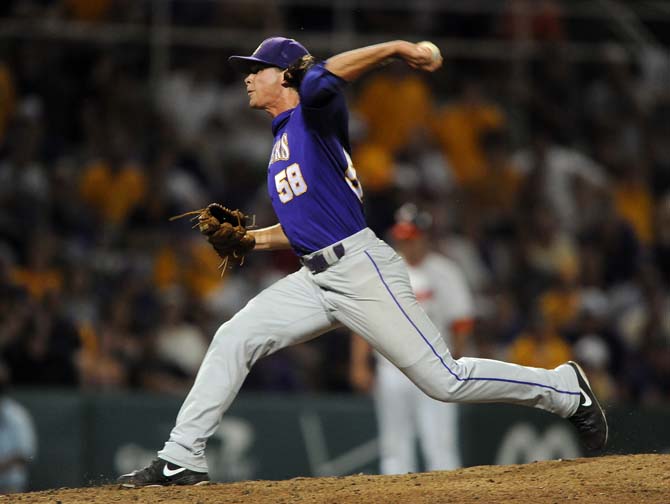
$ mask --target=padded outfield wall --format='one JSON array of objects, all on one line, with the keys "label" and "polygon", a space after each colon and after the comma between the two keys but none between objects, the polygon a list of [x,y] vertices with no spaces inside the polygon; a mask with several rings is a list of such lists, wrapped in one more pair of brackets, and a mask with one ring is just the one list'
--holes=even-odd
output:
[{"label": "padded outfield wall", "polygon": [[[245,394],[236,400],[208,445],[209,474],[217,481],[290,478],[298,476],[319,476],[377,472],[378,456],[374,410],[371,400],[362,397],[340,396],[253,395]],[[167,437],[181,403],[180,398],[142,394],[83,394],[67,391],[22,390],[11,395],[32,412],[38,433],[38,454],[31,466],[30,489],[85,486],[113,481],[117,475],[143,466],[150,461]],[[460,409],[460,438],[463,459],[465,466],[530,462],[536,460],[580,457],[584,455],[570,424],[549,414],[516,406],[484,405],[462,405]],[[619,406],[608,409],[612,441],[606,453],[670,453],[670,408],[630,408]]]}]

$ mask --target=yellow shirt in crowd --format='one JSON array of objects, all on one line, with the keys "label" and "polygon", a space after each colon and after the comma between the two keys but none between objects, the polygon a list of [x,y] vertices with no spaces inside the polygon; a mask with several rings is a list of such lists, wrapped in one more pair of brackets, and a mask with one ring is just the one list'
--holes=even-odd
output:
[{"label": "yellow shirt in crowd", "polygon": [[369,143],[363,143],[354,150],[355,168],[357,172],[357,177],[366,191],[373,192],[381,191],[389,188],[393,186],[395,179],[395,170],[394,161],[388,149],[380,145]]},{"label": "yellow shirt in crowd", "polygon": [[514,363],[526,366],[537,367],[551,369],[559,365],[564,363],[572,358],[571,348],[559,335],[552,333],[553,334],[545,335],[541,341],[529,334],[522,334],[515,340],[510,349],[510,361]]},{"label": "yellow shirt in crowd", "polygon": [[653,241],[653,219],[654,207],[653,196],[647,187],[640,183],[629,182],[631,183],[619,183],[614,186],[613,193],[615,205],[618,214],[631,225],[638,238],[643,244],[648,245]]},{"label": "yellow shirt in crowd", "polygon": [[504,116],[496,106],[487,104],[481,104],[475,106],[463,103],[456,103],[443,107],[436,117],[433,126],[434,133],[450,165],[457,180],[462,187],[475,187],[485,179],[488,173],[486,161],[481,146],[481,136],[487,131],[501,127],[504,121]]},{"label": "yellow shirt in crowd", "polygon": [[11,282],[23,288],[28,292],[32,298],[39,300],[43,298],[48,292],[60,292],[63,280],[62,273],[55,269],[34,270],[27,268],[15,268],[10,273]]},{"label": "yellow shirt in crowd", "polygon": [[166,290],[177,285],[185,286],[191,292],[202,299],[219,287],[223,281],[218,266],[222,261],[209,244],[205,241],[198,240],[189,244],[187,254],[178,255],[173,246],[165,246],[159,249],[155,257],[154,266],[154,282],[160,290]]},{"label": "yellow shirt in crowd", "polygon": [[401,77],[391,74],[380,73],[368,79],[358,95],[354,108],[366,123],[368,128],[366,142],[384,148],[392,155],[407,145],[411,139],[413,130],[428,125],[432,102],[432,95],[431,90],[422,76],[415,74],[409,74]]},{"label": "yellow shirt in crowd", "polygon": [[104,221],[115,224],[122,224],[136,208],[145,197],[147,189],[147,179],[138,166],[131,164],[125,164],[119,171],[115,171],[104,161],[100,160],[91,163],[86,167],[80,183],[80,192],[83,200],[97,211]]}]

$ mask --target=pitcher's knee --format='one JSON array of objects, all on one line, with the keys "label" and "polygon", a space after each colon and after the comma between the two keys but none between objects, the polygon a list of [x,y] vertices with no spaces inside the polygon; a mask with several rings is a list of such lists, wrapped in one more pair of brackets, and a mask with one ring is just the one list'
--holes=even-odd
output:
[{"label": "pitcher's knee", "polygon": [[453,402],[454,396],[449,389],[440,384],[436,384],[422,389],[428,396],[436,400],[444,402]]},{"label": "pitcher's knee", "polygon": [[444,402],[453,402],[454,394],[453,385],[449,383],[449,380],[444,377],[436,377],[411,377],[412,381],[428,396],[436,400]]},{"label": "pitcher's knee", "polygon": [[277,339],[262,328],[250,326],[242,327],[232,319],[221,326],[217,331],[211,344],[221,349],[220,351],[228,353],[235,356],[239,362],[244,362],[249,369],[257,360],[274,352],[278,349],[277,343]]},{"label": "pitcher's knee", "polygon": [[[463,394],[461,388],[464,382],[460,377],[466,373],[460,362],[456,360],[443,358],[442,360],[433,359],[417,363],[408,368],[402,370],[425,394],[434,399],[444,402],[456,402],[458,396]],[[444,366],[446,362],[449,367]]]}]

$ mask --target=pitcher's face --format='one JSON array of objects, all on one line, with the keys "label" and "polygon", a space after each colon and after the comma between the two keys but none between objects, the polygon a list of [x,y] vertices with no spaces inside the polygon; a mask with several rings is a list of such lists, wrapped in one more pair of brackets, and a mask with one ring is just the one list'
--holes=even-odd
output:
[{"label": "pitcher's face", "polygon": [[283,86],[282,86],[284,70],[274,67],[263,67],[253,68],[252,66],[251,72],[246,76],[244,80],[249,98],[249,107],[256,109],[267,109],[279,101],[282,95]]}]

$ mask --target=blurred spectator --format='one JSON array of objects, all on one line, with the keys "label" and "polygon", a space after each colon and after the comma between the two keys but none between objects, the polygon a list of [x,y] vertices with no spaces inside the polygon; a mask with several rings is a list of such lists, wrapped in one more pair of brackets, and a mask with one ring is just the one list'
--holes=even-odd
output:
[{"label": "blurred spectator", "polygon": [[10,237],[14,240],[19,240],[19,230],[32,229],[43,226],[48,218],[48,205],[50,189],[46,169],[37,158],[41,135],[39,118],[35,118],[22,114],[12,122],[7,135],[7,154],[0,162],[0,206],[8,211],[0,219],[0,232]]},{"label": "blurred spectator", "polygon": [[357,94],[353,108],[365,123],[367,133],[365,137],[366,144],[376,145],[391,155],[406,146],[413,136],[415,129],[424,127],[428,121],[433,99],[432,93],[424,77],[414,72],[408,71],[405,65],[391,65],[386,72],[377,73],[365,79]]},{"label": "blurred spectator", "polygon": [[509,232],[515,217],[516,206],[522,182],[522,177],[512,159],[510,146],[504,132],[500,129],[485,131],[480,140],[482,149],[484,155],[485,175],[474,188],[473,197],[473,202],[482,216],[487,226]]},{"label": "blurred spectator", "polygon": [[573,325],[579,313],[581,300],[580,297],[580,292],[576,283],[576,270],[572,273],[565,273],[561,275],[552,282],[551,286],[544,291],[539,299],[539,306],[548,322],[560,332],[563,333]]},{"label": "blurred spectator", "polygon": [[465,77],[462,82],[459,95],[456,100],[441,107],[437,112],[433,124],[434,132],[453,171],[457,182],[463,189],[472,189],[483,182],[486,176],[486,162],[481,140],[484,134],[490,131],[502,128],[505,123],[505,117],[498,106],[486,98],[482,82],[472,77]]},{"label": "blurred spectator", "polygon": [[87,344],[83,349],[81,360],[82,385],[86,387],[108,389],[128,387],[134,387],[138,385],[140,365],[143,360],[145,351],[143,338],[137,329],[133,307],[132,297],[128,293],[124,293],[112,301],[102,319],[98,329],[85,326],[84,331],[91,330],[90,334],[83,335]]},{"label": "blurred spectator", "polygon": [[[455,190],[452,172],[435,139],[427,127],[415,129],[405,147],[398,152],[395,157],[394,183],[401,193],[398,198],[404,197],[408,200],[421,200],[427,208],[429,203],[443,198],[443,196]],[[363,182],[364,188],[368,188],[367,184]],[[359,158],[357,157],[357,166]]]},{"label": "blurred spectator", "polygon": [[34,299],[39,301],[49,295],[59,295],[63,286],[63,276],[56,264],[55,257],[58,244],[58,237],[51,235],[48,231],[37,228],[27,245],[25,265],[14,267],[10,272],[10,276],[13,283],[25,289]]},{"label": "blurred spectator", "polygon": [[95,325],[99,320],[99,312],[100,308],[96,302],[95,292],[93,290],[95,280],[95,276],[90,266],[82,261],[78,261],[74,264],[69,264],[64,273],[67,280],[63,287],[63,305],[65,310],[64,315],[79,328],[89,324]]},{"label": "blurred spectator", "polygon": [[639,162],[635,162],[631,160],[620,166],[612,186],[614,205],[619,216],[629,223],[634,231],[638,240],[645,246],[649,246],[653,238],[654,199],[647,182],[646,166]]},{"label": "blurred spectator", "polygon": [[396,206],[396,162],[390,150],[382,145],[370,143],[363,143],[354,149],[353,156],[357,161],[355,167],[357,178],[363,187],[364,193],[363,203],[365,207],[368,226],[379,235],[383,235],[393,222],[393,211]]},{"label": "blurred spectator", "polygon": [[200,54],[179,68],[172,71],[165,80],[161,82],[157,97],[157,105],[159,110],[174,126],[178,134],[178,139],[182,146],[190,147],[204,130],[211,118],[221,114],[220,109],[222,88],[217,78],[216,70],[219,66],[214,57],[206,54]]},{"label": "blurred spectator", "polygon": [[188,320],[186,311],[188,298],[176,288],[163,294],[161,309],[161,323],[155,330],[154,339],[150,347],[149,363],[145,364],[142,378],[144,386],[151,390],[176,394],[183,394],[188,391],[196,375],[202,360],[207,350],[208,342],[202,330],[197,326]]},{"label": "blurred spectator", "polygon": [[101,230],[100,226],[96,226],[97,214],[86,210],[79,196],[79,175],[75,161],[71,158],[63,157],[54,161],[50,169],[49,180],[50,185],[49,218],[49,224],[55,234],[65,239],[63,248],[71,252],[75,250],[81,251],[86,241],[90,240],[94,237],[96,230]]},{"label": "blurred spectator", "polygon": [[177,287],[185,287],[188,292],[201,300],[205,299],[221,287],[226,278],[222,279],[218,268],[221,260],[208,243],[196,236],[184,239],[183,237],[174,237],[170,239],[164,239],[157,248],[154,263],[153,279],[157,288],[162,291],[167,291]]},{"label": "blurred spectator", "polygon": [[0,256],[0,352],[4,359],[8,347],[15,344],[16,341],[20,339],[28,323],[32,307],[32,303],[26,290],[12,283],[9,277],[10,259],[5,257]]},{"label": "blurred spectator", "polygon": [[591,226],[584,229],[580,235],[584,246],[597,256],[598,266],[602,275],[600,281],[604,287],[609,288],[628,282],[633,279],[637,271],[642,255],[640,244],[632,227],[618,215],[615,209],[613,199],[608,192],[599,193],[592,203],[597,216]]},{"label": "blurred spectator", "polygon": [[540,206],[528,209],[529,214],[526,219],[519,240],[521,256],[518,258],[520,262],[517,272],[520,276],[517,280],[522,296],[522,301],[525,305],[556,283],[556,281],[572,283],[578,272],[578,263],[577,248],[571,236],[560,228],[556,217],[549,208]]},{"label": "blurred spectator", "polygon": [[597,187],[603,187],[607,182],[604,170],[589,158],[577,151],[557,144],[553,142],[549,133],[545,130],[540,128],[533,130],[530,148],[518,150],[513,159],[514,165],[527,180],[525,194],[521,196],[531,200],[530,204],[539,203],[551,205],[551,210],[556,213],[562,228],[568,230],[573,230],[578,226],[579,221],[576,211],[576,204],[573,190],[575,183],[579,180]]},{"label": "blurred spectator", "polygon": [[507,357],[506,352],[508,347],[524,328],[526,323],[526,318],[520,310],[512,292],[501,290],[475,300],[478,311],[474,333],[477,356],[485,358],[501,359]]},{"label": "blurred spectator", "polygon": [[114,132],[109,140],[107,150],[101,158],[92,161],[85,166],[80,183],[80,192],[82,200],[94,210],[101,221],[114,227],[122,226],[131,215],[145,199],[148,190],[146,177],[141,167],[135,162],[130,159],[127,141],[121,132]]},{"label": "blurred spectator", "polygon": [[142,217],[148,222],[154,222],[162,220],[166,220],[170,217],[202,206],[208,197],[202,178],[197,176],[189,167],[187,162],[182,162],[174,146],[163,145],[155,158],[149,165],[147,172],[147,178],[152,181],[152,187],[146,196],[147,200],[140,211],[145,213]]},{"label": "blurred spectator", "polygon": [[61,315],[62,309],[60,297],[52,294],[44,298],[41,303],[34,302],[23,302],[17,309],[13,310],[8,321],[10,328],[9,340],[6,340],[2,355],[10,370],[13,382],[18,385],[63,386],[74,386],[79,383],[76,354],[80,344],[79,336],[74,326]]},{"label": "blurred spectator", "polygon": [[639,61],[640,71],[638,91],[638,100],[643,110],[647,113],[653,114],[655,110],[659,109],[661,104],[667,103],[670,98],[670,92],[666,83],[670,80],[670,56],[665,48],[655,45],[648,45],[640,48],[637,54]]},{"label": "blurred spectator", "polygon": [[542,314],[540,310],[535,310],[532,315],[525,330],[519,334],[509,349],[509,361],[521,365],[544,368],[554,368],[564,363],[572,358],[572,352],[570,346],[551,325]]},{"label": "blurred spectator", "polygon": [[393,188],[395,181],[395,163],[391,152],[383,146],[370,143],[363,143],[354,152],[354,156],[357,160],[356,170],[357,176],[367,191],[373,193],[378,193],[387,191]]},{"label": "blurred spectator", "polygon": [[20,492],[26,491],[28,486],[28,466],[35,458],[37,451],[37,440],[33,420],[28,411],[20,404],[7,395],[7,391],[10,381],[9,371],[5,365],[0,362],[0,494]]}]

